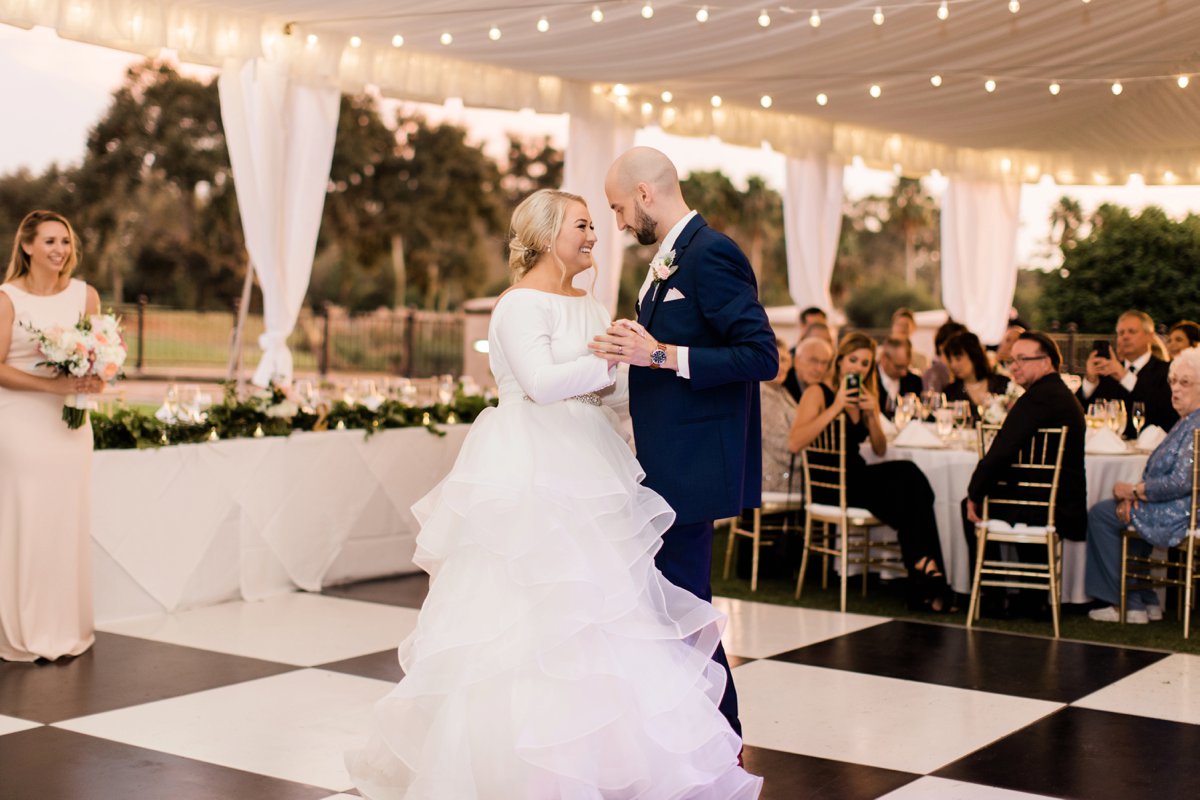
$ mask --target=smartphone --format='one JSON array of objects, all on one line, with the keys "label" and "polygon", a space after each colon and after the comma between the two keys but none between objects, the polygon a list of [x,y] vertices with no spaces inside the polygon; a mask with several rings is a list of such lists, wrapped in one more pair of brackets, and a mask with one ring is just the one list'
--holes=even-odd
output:
[{"label": "smartphone", "polygon": [[1091,350],[1099,356],[1105,358],[1111,358],[1111,346],[1108,340],[1094,340]]},{"label": "smartphone", "polygon": [[856,373],[850,373],[845,376],[845,384],[848,392],[852,392],[857,393],[861,387],[861,376]]}]

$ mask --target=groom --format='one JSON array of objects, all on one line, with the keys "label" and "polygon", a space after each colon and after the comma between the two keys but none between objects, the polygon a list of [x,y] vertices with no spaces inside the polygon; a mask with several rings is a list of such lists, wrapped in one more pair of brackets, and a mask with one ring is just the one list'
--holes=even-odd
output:
[{"label": "groom", "polygon": [[[758,507],[761,499],[761,422],[758,384],[778,374],[778,354],[772,329],[758,299],[756,282],[748,260],[733,241],[710,227],[684,202],[675,165],[662,153],[646,146],[628,150],[611,165],[604,185],[620,231],[632,231],[641,245],[660,244],[639,294],[637,321],[618,320],[589,346],[598,354],[631,364],[629,379],[630,405],[638,458],[646,473],[645,485],[662,495],[677,513],[674,526],[666,532],[655,563],[667,579],[708,602],[712,596],[710,581],[714,519],[738,516],[744,508]],[[724,650],[719,646],[713,657],[728,673],[720,710],[740,737],[736,695]]]}]

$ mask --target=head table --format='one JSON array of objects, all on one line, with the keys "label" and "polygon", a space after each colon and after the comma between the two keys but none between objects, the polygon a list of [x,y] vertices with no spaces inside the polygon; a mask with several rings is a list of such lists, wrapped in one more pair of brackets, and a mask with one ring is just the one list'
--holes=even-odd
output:
[{"label": "head table", "polygon": [[145,450],[106,450],[93,454],[92,517],[95,611],[98,623],[168,612],[240,598],[257,599],[298,589],[314,591],[335,583],[412,571],[417,524],[408,508],[440,481],[454,463],[469,425],[446,425],[440,437],[421,427],[385,430],[366,437],[361,429],[177,445]]},{"label": "head table", "polygon": [[[883,460],[876,456],[865,442],[863,452],[869,463],[884,460],[907,460],[916,463],[928,479],[934,492],[939,536],[952,587],[963,594],[970,591],[972,569],[961,514],[961,501],[965,497],[978,457],[973,433],[962,439],[951,439],[951,446],[940,448],[899,447],[890,444]],[[1135,482],[1139,481],[1149,454],[1131,451],[1121,455],[1085,454],[1088,507],[1111,496],[1113,485],[1119,481]],[[1063,540],[1062,602],[1081,603],[1089,599],[1084,590],[1084,575],[1086,564],[1086,542]]]}]

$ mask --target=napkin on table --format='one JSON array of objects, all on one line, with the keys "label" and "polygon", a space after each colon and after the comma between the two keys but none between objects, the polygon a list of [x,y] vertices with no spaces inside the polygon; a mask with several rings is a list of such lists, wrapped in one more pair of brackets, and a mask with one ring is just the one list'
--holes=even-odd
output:
[{"label": "napkin on table", "polygon": [[1142,431],[1136,442],[1136,447],[1139,451],[1148,452],[1152,451],[1158,447],[1166,437],[1166,432],[1160,427],[1156,425],[1150,425]]},{"label": "napkin on table", "polygon": [[1086,437],[1085,452],[1092,454],[1123,454],[1128,452],[1128,447],[1122,439],[1107,426],[1090,432]]},{"label": "napkin on table", "polygon": [[930,425],[917,421],[913,421],[908,424],[897,436],[893,442],[894,446],[907,447],[944,448],[945,444]]},{"label": "napkin on table", "polygon": [[886,437],[890,438],[897,434],[898,430],[893,420],[881,415],[880,417],[882,430]]}]

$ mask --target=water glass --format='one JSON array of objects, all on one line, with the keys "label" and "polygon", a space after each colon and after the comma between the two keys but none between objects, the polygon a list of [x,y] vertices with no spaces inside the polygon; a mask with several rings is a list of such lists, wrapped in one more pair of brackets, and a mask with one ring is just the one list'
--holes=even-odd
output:
[{"label": "water glass", "polygon": [[940,408],[934,411],[935,425],[937,434],[943,441],[947,440],[954,429],[954,411],[950,408]]}]

